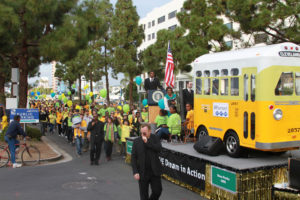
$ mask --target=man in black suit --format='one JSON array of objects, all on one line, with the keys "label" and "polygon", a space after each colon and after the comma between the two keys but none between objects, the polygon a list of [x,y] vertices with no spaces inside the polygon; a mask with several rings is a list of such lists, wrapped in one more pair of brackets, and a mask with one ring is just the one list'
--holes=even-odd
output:
[{"label": "man in black suit", "polygon": [[146,79],[145,78],[144,87],[145,89],[148,94],[148,90],[157,90],[158,87],[161,90],[163,90],[163,88],[160,83],[159,79],[155,77],[155,74],[152,70],[149,75],[150,75],[150,77]]},{"label": "man in black suit", "polygon": [[192,82],[188,82],[187,87],[187,88],[183,90],[183,96],[184,112],[184,117],[186,117],[187,112],[186,108],[186,104],[189,103],[193,106],[191,107],[194,107],[194,91],[192,90],[193,84]]},{"label": "man in black suit", "polygon": [[[141,128],[141,136],[134,140],[132,148],[131,161],[134,177],[135,179],[139,181],[140,199],[143,200],[158,200],[160,196],[162,191],[161,176],[161,164],[158,155],[162,148],[159,138],[155,135],[151,133],[151,128],[149,124],[143,124]],[[152,193],[149,198],[149,183],[151,186]]]}]

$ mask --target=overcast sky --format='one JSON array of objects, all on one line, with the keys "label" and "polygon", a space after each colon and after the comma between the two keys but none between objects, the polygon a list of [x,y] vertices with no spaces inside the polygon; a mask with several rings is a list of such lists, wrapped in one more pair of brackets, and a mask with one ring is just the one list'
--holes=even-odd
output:
[{"label": "overcast sky", "polygon": [[[133,4],[136,6],[138,14],[139,14],[140,18],[142,18],[146,16],[146,14],[153,10],[154,8],[159,7],[171,1],[172,0],[133,0]],[[40,67],[40,77],[48,77],[50,86],[52,84],[51,81],[51,64],[42,64]],[[121,74],[119,75],[118,76],[118,80],[116,80],[112,78],[110,78],[110,85],[119,85],[120,81],[124,76]],[[31,83],[40,78],[31,78],[30,80],[29,78],[29,83]],[[116,0],[111,0],[111,3],[114,4],[118,1]]]}]

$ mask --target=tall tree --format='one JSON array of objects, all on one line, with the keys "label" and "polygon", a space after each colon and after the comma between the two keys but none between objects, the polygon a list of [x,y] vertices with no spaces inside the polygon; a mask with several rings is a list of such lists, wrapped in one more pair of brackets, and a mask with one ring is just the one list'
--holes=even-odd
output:
[{"label": "tall tree", "polygon": [[222,4],[226,12],[224,12],[228,18],[240,24],[240,31],[249,34],[255,35],[263,33],[267,35],[266,43],[293,42],[300,45],[300,36],[299,31],[300,27],[300,4],[299,0],[245,0],[241,1],[237,0],[228,0]]},{"label": "tall tree", "polygon": [[28,75],[39,66],[45,56],[41,54],[40,49],[42,43],[42,39],[51,32],[55,32],[63,23],[65,15],[68,12],[77,5],[77,0],[61,1],[52,0],[46,1],[35,1],[21,0],[17,1],[11,0],[3,0],[1,6],[7,7],[7,13],[4,11],[5,14],[9,14],[8,20],[13,20],[18,19],[18,25],[15,30],[11,30],[15,33],[13,36],[13,42],[9,44],[14,48],[14,56],[16,56],[20,73],[20,81],[21,83],[19,89],[19,107],[26,107],[27,99]]},{"label": "tall tree", "polygon": [[137,48],[139,47],[144,37],[144,32],[142,26],[138,26],[139,17],[136,10],[136,7],[133,5],[131,0],[118,0],[115,6],[115,13],[112,24],[112,42],[115,46],[114,57],[114,66],[117,72],[128,73],[130,78],[129,92],[130,100],[130,104],[133,105],[133,98],[132,94],[133,86],[133,80],[136,75],[141,73],[143,69],[138,64]]}]

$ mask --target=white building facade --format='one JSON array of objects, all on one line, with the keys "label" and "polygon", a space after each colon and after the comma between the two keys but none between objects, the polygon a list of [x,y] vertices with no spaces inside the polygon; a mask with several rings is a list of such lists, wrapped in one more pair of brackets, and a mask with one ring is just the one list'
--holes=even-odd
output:
[{"label": "white building facade", "polygon": [[56,93],[58,90],[58,79],[59,78],[55,77],[56,67],[56,61],[52,61],[51,63],[52,69],[51,74],[52,88],[54,93]]}]

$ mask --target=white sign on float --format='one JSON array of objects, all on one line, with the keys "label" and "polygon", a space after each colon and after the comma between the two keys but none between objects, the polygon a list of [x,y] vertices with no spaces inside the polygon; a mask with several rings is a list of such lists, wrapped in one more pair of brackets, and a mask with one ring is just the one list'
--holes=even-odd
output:
[{"label": "white sign on float", "polygon": [[227,103],[213,103],[213,116],[220,117],[228,118],[229,116],[229,104]]}]

